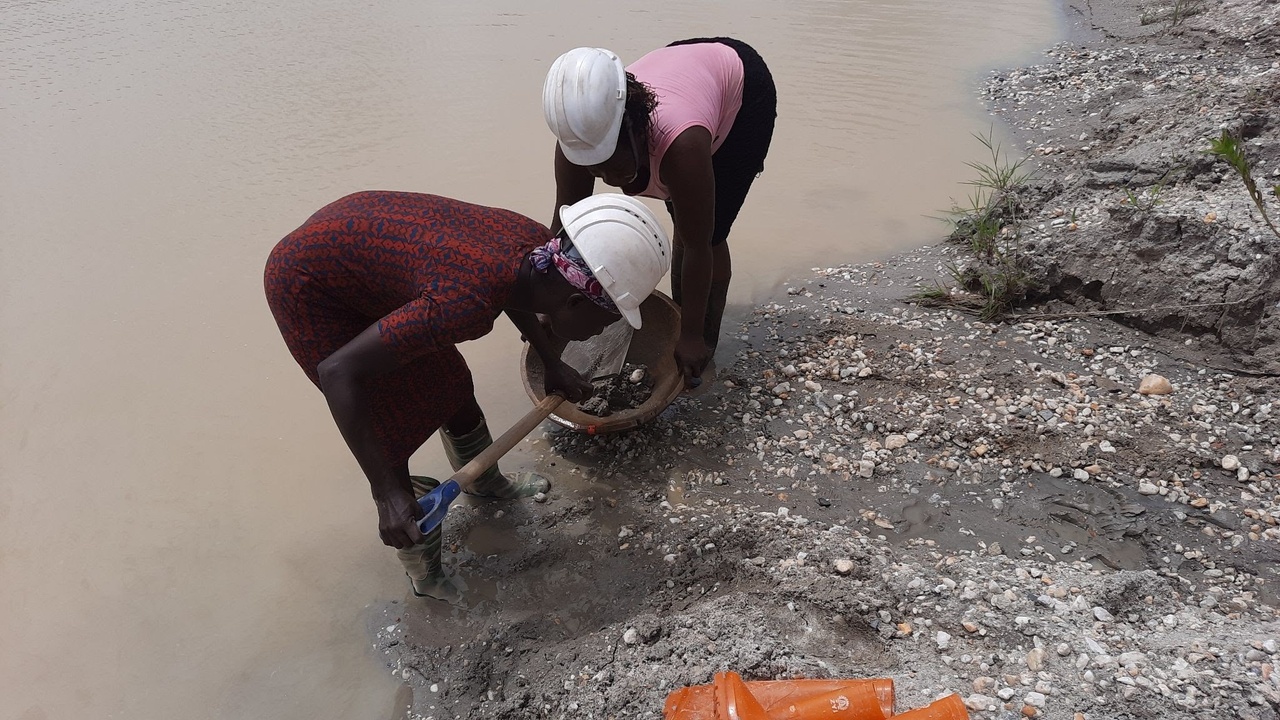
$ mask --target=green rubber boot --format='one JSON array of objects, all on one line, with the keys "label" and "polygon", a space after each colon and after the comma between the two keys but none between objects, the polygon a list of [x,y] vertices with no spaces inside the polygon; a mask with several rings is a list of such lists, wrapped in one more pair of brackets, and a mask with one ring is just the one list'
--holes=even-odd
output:
[{"label": "green rubber boot", "polygon": [[[479,476],[471,486],[463,489],[468,495],[497,499],[513,499],[524,498],[549,491],[551,481],[535,472],[519,472],[510,477],[503,475],[495,464]],[[484,418],[476,429],[461,436],[454,436],[445,428],[441,428],[440,433],[447,456],[454,471],[459,470],[491,444],[493,440]]]},{"label": "green rubber boot", "polygon": [[[410,580],[414,597],[429,597],[442,600],[448,600],[452,598],[451,587],[443,568],[441,555],[442,539],[442,525],[425,536],[424,542],[404,549],[398,549],[396,553]],[[416,499],[420,498],[440,484],[438,480],[421,476],[411,476],[411,482]]]}]

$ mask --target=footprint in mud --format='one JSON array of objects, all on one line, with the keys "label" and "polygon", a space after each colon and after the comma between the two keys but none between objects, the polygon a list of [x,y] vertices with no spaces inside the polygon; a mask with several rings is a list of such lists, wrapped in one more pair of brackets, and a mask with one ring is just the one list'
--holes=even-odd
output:
[{"label": "footprint in mud", "polygon": [[992,499],[974,495],[963,487],[945,488],[927,497],[918,495],[897,508],[884,508],[880,515],[894,518],[895,533],[890,534],[896,543],[916,538],[930,539],[949,546],[969,546],[977,539],[988,546],[1019,547],[1028,536],[1036,536],[1058,556],[1064,549],[1082,559],[1093,560],[1113,569],[1141,569],[1147,567],[1149,558],[1147,507],[1142,496],[1117,489],[1083,484],[1070,479],[1059,479],[1046,475],[1027,482],[999,499],[994,508]]}]

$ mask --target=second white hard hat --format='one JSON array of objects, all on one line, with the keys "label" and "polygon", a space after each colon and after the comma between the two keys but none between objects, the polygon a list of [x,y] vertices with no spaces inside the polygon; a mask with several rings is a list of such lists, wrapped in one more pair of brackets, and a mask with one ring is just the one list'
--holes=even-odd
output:
[{"label": "second white hard hat", "polygon": [[553,63],[544,83],[543,102],[546,122],[559,141],[560,148],[569,161],[581,167],[604,163],[615,151],[624,112],[627,92],[625,68],[617,55],[605,49],[580,47],[563,54]]},{"label": "second white hard hat", "polygon": [[624,318],[637,330],[641,327],[640,305],[653,291],[671,266],[671,244],[667,234],[649,208],[635,198],[615,193],[602,193],[560,208],[561,221],[572,243]]}]

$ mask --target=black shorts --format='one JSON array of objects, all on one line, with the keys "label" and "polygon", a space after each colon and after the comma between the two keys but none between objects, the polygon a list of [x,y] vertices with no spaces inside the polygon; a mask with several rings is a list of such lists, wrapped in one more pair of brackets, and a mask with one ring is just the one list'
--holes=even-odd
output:
[{"label": "black shorts", "polygon": [[[777,116],[777,97],[774,82],[766,63],[754,49],[739,40],[721,37],[689,39],[673,42],[669,46],[715,42],[731,47],[742,60],[744,71],[742,105],[727,136],[712,158],[715,183],[715,213],[712,247],[724,243],[754,180],[763,171]],[[666,204],[669,213],[675,214],[669,200]]]}]

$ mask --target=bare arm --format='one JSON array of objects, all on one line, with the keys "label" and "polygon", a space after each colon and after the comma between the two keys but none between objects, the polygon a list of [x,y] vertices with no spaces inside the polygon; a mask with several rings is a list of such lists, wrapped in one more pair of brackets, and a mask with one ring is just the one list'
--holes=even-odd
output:
[{"label": "bare arm", "polygon": [[677,361],[688,382],[699,376],[709,360],[709,352],[703,336],[703,331],[713,268],[711,241],[714,228],[715,181],[711,158],[712,136],[706,128],[694,127],[681,133],[670,146],[663,159],[661,167],[662,180],[669,189],[674,210],[675,240],[683,245],[681,331],[676,351]]},{"label": "bare arm", "polygon": [[559,211],[562,206],[572,204],[590,196],[593,192],[595,179],[585,167],[575,165],[566,159],[557,142],[555,150],[554,170],[556,183],[556,200],[550,227],[552,234],[558,233],[562,228]]},{"label": "bare arm", "polygon": [[398,548],[408,547],[422,541],[423,537],[414,521],[422,515],[421,508],[415,500],[406,467],[396,467],[389,461],[375,435],[371,410],[364,384],[365,380],[395,370],[401,364],[382,341],[375,323],[319,364],[318,370],[320,385],[339,430],[369,481],[373,497],[378,508],[380,536],[385,544]]},{"label": "bare arm", "polygon": [[548,336],[536,314],[530,312],[507,309],[505,313],[537,353],[545,369],[545,391],[548,395],[556,393],[562,394],[569,402],[580,402],[590,397],[594,391],[594,386],[573,369],[560,360],[560,356],[564,347],[564,343],[554,343]]}]

